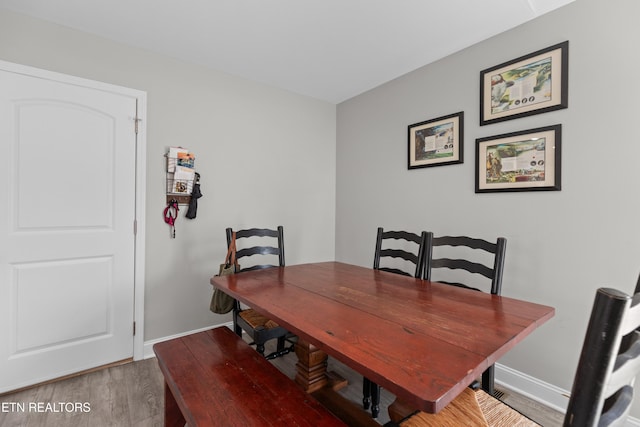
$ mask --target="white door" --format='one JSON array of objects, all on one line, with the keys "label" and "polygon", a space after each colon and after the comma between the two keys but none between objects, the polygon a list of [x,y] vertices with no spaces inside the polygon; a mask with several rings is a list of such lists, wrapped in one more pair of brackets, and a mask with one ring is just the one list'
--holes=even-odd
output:
[{"label": "white door", "polygon": [[64,79],[53,73],[37,76],[0,69],[0,393],[127,358],[133,355],[134,288],[134,240],[136,160],[136,97],[110,91],[109,86],[80,79]]}]

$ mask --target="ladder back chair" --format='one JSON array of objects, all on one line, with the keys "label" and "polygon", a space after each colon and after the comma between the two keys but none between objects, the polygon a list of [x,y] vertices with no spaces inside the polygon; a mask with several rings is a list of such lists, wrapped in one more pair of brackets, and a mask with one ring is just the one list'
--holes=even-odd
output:
[{"label": "ladder back chair", "polygon": [[[563,423],[563,427],[612,427],[625,425],[632,404],[635,378],[640,372],[640,279],[632,296],[610,287],[597,290],[578,363],[567,410]],[[454,425],[487,425],[502,427],[539,425],[481,390],[475,392],[467,389],[437,415],[418,412],[399,422],[400,427],[420,427]],[[398,425],[392,420],[387,426],[392,427]]]},{"label": "ladder back chair", "polygon": [[[433,232],[428,232],[425,253],[424,279],[475,290],[481,291],[480,284],[487,280],[476,281],[475,275],[480,275],[490,281],[490,286],[483,288],[493,295],[501,295],[503,271],[506,248],[506,239],[500,236],[495,243],[481,239],[464,236],[446,236],[434,237]],[[434,270],[438,270],[438,275],[443,269],[465,271],[465,283],[442,280],[433,277]],[[488,393],[493,395],[495,391],[494,382],[495,373],[494,364],[482,374],[482,388]],[[446,252],[446,256],[434,256],[441,251]],[[467,276],[474,281],[466,280]]]},{"label": "ladder back chair", "polygon": [[[281,225],[277,229],[253,228],[249,229],[235,230],[236,236],[236,259],[240,266],[239,273],[272,267],[285,267],[285,259],[283,229]],[[233,311],[233,320],[234,330],[237,335],[242,336],[243,330],[250,336],[258,352],[264,356],[266,342],[272,339],[277,339],[277,350],[264,357],[271,359],[281,356],[293,351],[293,344],[285,348],[287,339],[294,337],[288,331],[269,319],[250,308],[243,308],[239,301],[235,300]],[[234,232],[233,228],[226,228],[227,247],[231,245],[232,237]]]},{"label": "ladder back chair", "polygon": [[640,370],[640,279],[632,296],[618,290],[609,288],[601,288],[597,291],[575,377],[564,423],[564,427],[581,426],[617,426],[625,424],[633,399],[634,381]]},{"label": "ladder back chair", "polygon": [[[403,231],[385,231],[381,226],[377,230],[376,247],[374,257],[373,269],[420,278],[424,267],[424,254],[426,242],[426,232],[423,232],[419,235],[414,233]],[[403,269],[385,262],[390,259],[402,260]]]},{"label": "ladder back chair", "polygon": [[[423,231],[419,234],[403,231],[385,231],[381,226],[377,230],[376,246],[374,256],[374,269],[418,278],[422,276],[425,261],[424,256],[427,240],[427,233]],[[379,405],[380,387],[365,377],[363,381],[363,406],[365,410],[371,408],[373,418],[377,418],[379,411]]]}]

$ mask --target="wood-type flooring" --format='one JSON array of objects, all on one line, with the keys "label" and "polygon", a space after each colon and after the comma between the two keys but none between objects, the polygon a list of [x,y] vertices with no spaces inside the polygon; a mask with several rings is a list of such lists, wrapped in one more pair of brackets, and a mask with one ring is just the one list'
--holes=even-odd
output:
[{"label": "wood-type flooring", "polygon": [[[155,358],[108,368],[71,378],[0,396],[0,427],[90,427],[101,426],[144,427],[163,426],[164,391],[163,378]],[[563,414],[508,390],[498,387],[504,394],[503,400],[510,405],[545,427],[562,426]],[[351,400],[360,404],[362,397],[362,377],[358,374],[335,360],[329,359],[329,370],[334,371],[348,380],[349,385],[339,392]],[[290,377],[294,377],[296,357],[293,353],[272,361],[276,366]],[[395,397],[383,389],[381,393],[381,409],[378,421],[382,424],[388,421],[387,407]]]}]

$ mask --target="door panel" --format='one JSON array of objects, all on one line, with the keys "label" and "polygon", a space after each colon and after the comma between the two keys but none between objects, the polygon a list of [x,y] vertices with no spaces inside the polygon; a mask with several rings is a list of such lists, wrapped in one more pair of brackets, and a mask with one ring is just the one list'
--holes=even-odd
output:
[{"label": "door panel", "polygon": [[[17,165],[14,196],[17,209],[17,230],[69,227],[112,227],[113,185],[115,142],[115,118],[80,105],[48,100],[14,102],[19,129],[14,161]],[[59,143],[52,140],[51,135],[64,135],[65,139]],[[53,209],[41,209],[46,205]]]},{"label": "door panel", "polygon": [[[15,279],[12,291],[15,299],[12,303],[15,308],[15,347],[11,349],[11,353],[16,355],[57,345],[75,345],[94,338],[104,338],[110,333],[109,308],[112,304],[110,296],[111,271],[113,267],[112,257],[87,259],[61,260],[47,262],[19,264],[13,266]],[[50,283],[59,283],[54,288]],[[45,322],[40,322],[44,318],[49,319]],[[75,298],[67,298],[71,294]]]},{"label": "door panel", "polygon": [[10,390],[131,357],[133,353],[135,176],[136,137],[135,133],[136,99],[99,86],[82,85],[52,78],[37,77],[0,69],[0,200],[4,201],[0,207],[0,325],[0,392]]}]

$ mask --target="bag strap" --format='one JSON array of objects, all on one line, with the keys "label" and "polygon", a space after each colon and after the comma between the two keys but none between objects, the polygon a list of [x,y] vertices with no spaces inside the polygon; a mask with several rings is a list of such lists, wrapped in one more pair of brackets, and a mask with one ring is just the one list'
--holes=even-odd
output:
[{"label": "bag strap", "polygon": [[228,265],[234,264],[237,268],[238,265],[236,257],[236,232],[232,232],[232,236],[225,260],[225,264]]}]

